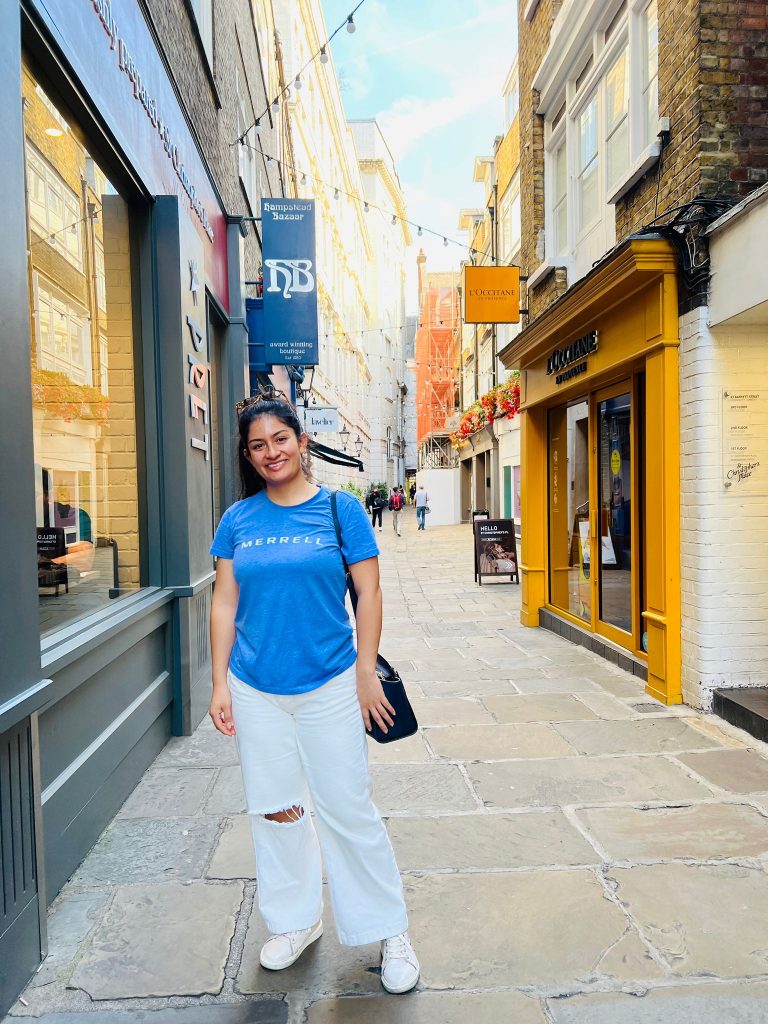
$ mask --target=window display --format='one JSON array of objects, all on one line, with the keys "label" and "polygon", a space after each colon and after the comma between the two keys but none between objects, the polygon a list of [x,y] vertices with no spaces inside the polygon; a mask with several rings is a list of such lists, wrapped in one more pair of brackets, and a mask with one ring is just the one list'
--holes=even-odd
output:
[{"label": "window display", "polygon": [[43,636],[140,587],[140,553],[132,301],[128,206],[90,154],[86,140],[25,66],[23,78],[27,196],[33,416],[40,625]]}]

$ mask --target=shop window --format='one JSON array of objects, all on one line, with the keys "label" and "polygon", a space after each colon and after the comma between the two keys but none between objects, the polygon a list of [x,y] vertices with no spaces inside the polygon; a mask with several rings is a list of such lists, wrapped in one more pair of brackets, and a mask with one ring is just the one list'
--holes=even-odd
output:
[{"label": "shop window", "polygon": [[550,410],[548,420],[549,544],[549,584],[551,604],[587,622],[591,622],[589,470],[589,409],[587,400]]},{"label": "shop window", "polygon": [[55,107],[26,66],[23,76],[29,245],[33,429],[36,493],[37,568],[41,633],[45,635],[105,606],[139,587],[139,522],[131,268],[128,206],[90,156],[87,141],[71,121],[65,132],[51,114]]}]

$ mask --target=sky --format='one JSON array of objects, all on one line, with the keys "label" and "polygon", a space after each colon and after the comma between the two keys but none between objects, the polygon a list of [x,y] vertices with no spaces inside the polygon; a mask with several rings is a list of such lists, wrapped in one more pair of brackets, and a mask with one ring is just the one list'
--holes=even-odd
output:
[{"label": "sky", "polygon": [[[492,154],[494,137],[504,132],[503,86],[517,49],[516,0],[366,0],[355,16],[357,30],[353,35],[343,30],[333,40],[332,51],[347,118],[376,118],[391,149],[404,190],[409,219],[425,228],[422,238],[413,229],[414,244],[408,251],[408,313],[417,313],[416,284],[416,257],[420,246],[427,254],[427,270],[457,270],[468,251],[455,245],[444,246],[442,236],[468,243],[457,227],[460,208],[481,206],[484,199],[481,186],[473,181],[474,157]],[[322,0],[328,35],[344,21],[358,0]],[[429,236],[427,228],[437,231],[440,237]]]}]

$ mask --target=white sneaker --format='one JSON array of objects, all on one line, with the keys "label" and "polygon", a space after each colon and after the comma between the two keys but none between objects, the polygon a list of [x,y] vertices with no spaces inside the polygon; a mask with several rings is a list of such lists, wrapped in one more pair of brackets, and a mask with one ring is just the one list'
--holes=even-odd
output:
[{"label": "white sneaker", "polygon": [[261,967],[271,970],[281,970],[290,966],[297,961],[301,954],[310,944],[319,939],[323,932],[323,926],[321,921],[314,926],[301,930],[271,935],[262,948],[260,956]]},{"label": "white sneaker", "polygon": [[383,940],[381,944],[382,959],[381,974],[381,981],[384,988],[390,993],[399,994],[412,990],[418,982],[420,974],[420,965],[409,939],[408,933],[404,932],[399,935]]}]

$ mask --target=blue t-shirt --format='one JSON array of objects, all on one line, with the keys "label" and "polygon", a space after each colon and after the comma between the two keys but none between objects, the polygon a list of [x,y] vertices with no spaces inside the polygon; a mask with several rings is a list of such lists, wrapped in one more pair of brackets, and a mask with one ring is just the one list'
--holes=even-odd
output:
[{"label": "blue t-shirt", "polygon": [[[210,553],[231,560],[240,595],[235,620],[236,636],[229,667],[237,678],[264,692],[293,695],[318,688],[351,666],[356,659],[352,627],[345,605],[345,574],[333,523],[329,490],[321,487],[317,494],[297,506],[279,506],[268,499],[266,490],[232,505],[222,516]],[[342,533],[344,556],[350,565],[379,554],[370,521],[358,499],[348,492],[338,492],[337,507]]]}]

